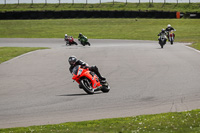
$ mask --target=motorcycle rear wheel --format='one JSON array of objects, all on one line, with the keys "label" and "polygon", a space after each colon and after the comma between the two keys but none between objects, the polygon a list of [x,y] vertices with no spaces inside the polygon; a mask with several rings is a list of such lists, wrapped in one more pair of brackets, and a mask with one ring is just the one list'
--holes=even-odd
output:
[{"label": "motorcycle rear wheel", "polygon": [[86,78],[82,79],[80,82],[81,87],[82,86],[84,91],[88,94],[94,94],[94,90],[91,85],[89,80]]},{"label": "motorcycle rear wheel", "polygon": [[100,90],[104,93],[106,93],[110,91],[110,87],[108,83],[107,84],[107,80],[106,83],[102,84],[102,89]]},{"label": "motorcycle rear wheel", "polygon": [[90,47],[90,43],[88,42],[87,43]]},{"label": "motorcycle rear wheel", "polygon": [[110,91],[109,86],[102,86],[101,92],[102,91],[104,93],[108,93]]}]

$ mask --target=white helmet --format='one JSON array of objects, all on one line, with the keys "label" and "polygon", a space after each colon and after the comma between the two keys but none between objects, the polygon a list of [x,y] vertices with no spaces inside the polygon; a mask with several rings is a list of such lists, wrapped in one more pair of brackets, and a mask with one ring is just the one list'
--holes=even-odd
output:
[{"label": "white helmet", "polygon": [[167,27],[171,27],[170,23],[169,25],[168,23]]},{"label": "white helmet", "polygon": [[67,34],[64,35],[67,36]]}]

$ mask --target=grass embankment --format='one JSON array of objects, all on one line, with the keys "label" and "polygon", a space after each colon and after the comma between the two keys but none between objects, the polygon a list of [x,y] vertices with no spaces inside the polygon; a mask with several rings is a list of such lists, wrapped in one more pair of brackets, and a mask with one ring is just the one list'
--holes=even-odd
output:
[{"label": "grass embankment", "polygon": [[116,10],[133,11],[137,11],[139,10],[144,11],[148,10],[167,11],[171,11],[190,12],[200,12],[200,3],[176,3],[164,3],[166,4],[160,3],[126,3],[111,3],[91,4],[70,4],[72,3],[64,4],[44,4],[46,3],[42,4],[5,4],[7,5],[1,4],[0,7],[0,12],[9,11],[42,11],[46,10],[50,11],[73,10]]},{"label": "grass embankment", "polygon": [[22,47],[0,47],[0,65],[3,61],[4,62],[11,59],[15,57],[23,54],[28,52],[40,49],[47,49],[45,48],[36,48]]},{"label": "grass embankment", "polygon": [[35,126],[19,128],[1,129],[0,128],[0,132],[5,133],[3,132],[8,133],[12,132],[17,133],[48,133],[52,132],[57,133],[57,132],[62,133],[112,133],[137,133],[141,132],[146,133],[167,133],[171,132],[178,133],[199,133],[200,131],[200,111],[199,109],[197,110],[189,111],[185,112],[165,113],[153,115],[142,115],[134,117],[120,118],[106,119],[90,121],[78,122],[71,122],[59,124],[51,125]]},{"label": "grass embankment", "polygon": [[0,20],[0,31],[4,34],[0,34],[0,38],[64,38],[64,34],[72,35],[73,37],[77,38],[80,32],[87,36],[90,40],[91,38],[96,39],[123,39],[144,40],[157,40],[157,35],[161,30],[167,26],[167,24],[171,24],[176,30],[176,35],[175,42],[192,42],[194,47],[200,50],[200,27],[200,19],[55,19],[49,19],[47,20]]}]

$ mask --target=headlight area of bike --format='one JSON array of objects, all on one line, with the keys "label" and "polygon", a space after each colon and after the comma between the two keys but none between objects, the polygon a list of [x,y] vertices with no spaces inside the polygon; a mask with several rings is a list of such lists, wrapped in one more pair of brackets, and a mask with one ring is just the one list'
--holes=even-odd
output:
[{"label": "headlight area of bike", "polygon": [[78,73],[73,73],[73,75],[72,79],[77,81],[78,83],[80,79],[79,80],[79,76],[82,74],[83,70],[81,69],[76,72]]},{"label": "headlight area of bike", "polygon": [[73,75],[76,76],[80,76],[82,74],[83,70],[81,69],[80,69],[75,72],[73,72]]},{"label": "headlight area of bike", "polygon": [[72,74],[77,75],[79,68],[79,66],[75,66],[72,71]]},{"label": "headlight area of bike", "polygon": [[83,71],[83,69],[79,69],[78,72],[77,76],[81,75]]},{"label": "headlight area of bike", "polygon": [[74,67],[72,73],[74,78],[75,78],[81,75],[83,71],[83,69],[79,69],[79,66],[75,66],[77,67]]}]

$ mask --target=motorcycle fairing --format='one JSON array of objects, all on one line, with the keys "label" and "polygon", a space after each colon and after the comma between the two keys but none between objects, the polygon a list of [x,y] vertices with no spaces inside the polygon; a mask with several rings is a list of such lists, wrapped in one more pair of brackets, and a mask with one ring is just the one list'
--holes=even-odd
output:
[{"label": "motorcycle fairing", "polygon": [[94,89],[100,86],[103,86],[99,83],[101,82],[99,81],[97,76],[96,75],[92,75],[91,76],[90,71],[87,71],[81,75],[85,77],[86,77],[91,81],[92,85],[92,86]]},{"label": "motorcycle fairing", "polygon": [[78,77],[85,77],[89,79],[92,85],[93,89],[97,89],[95,88],[102,86],[100,83],[100,82],[96,74],[91,74],[93,73],[88,70],[89,69],[84,69],[80,67],[82,66],[76,66],[73,70],[73,75],[72,79],[76,81],[76,82],[80,84],[80,78]]}]

